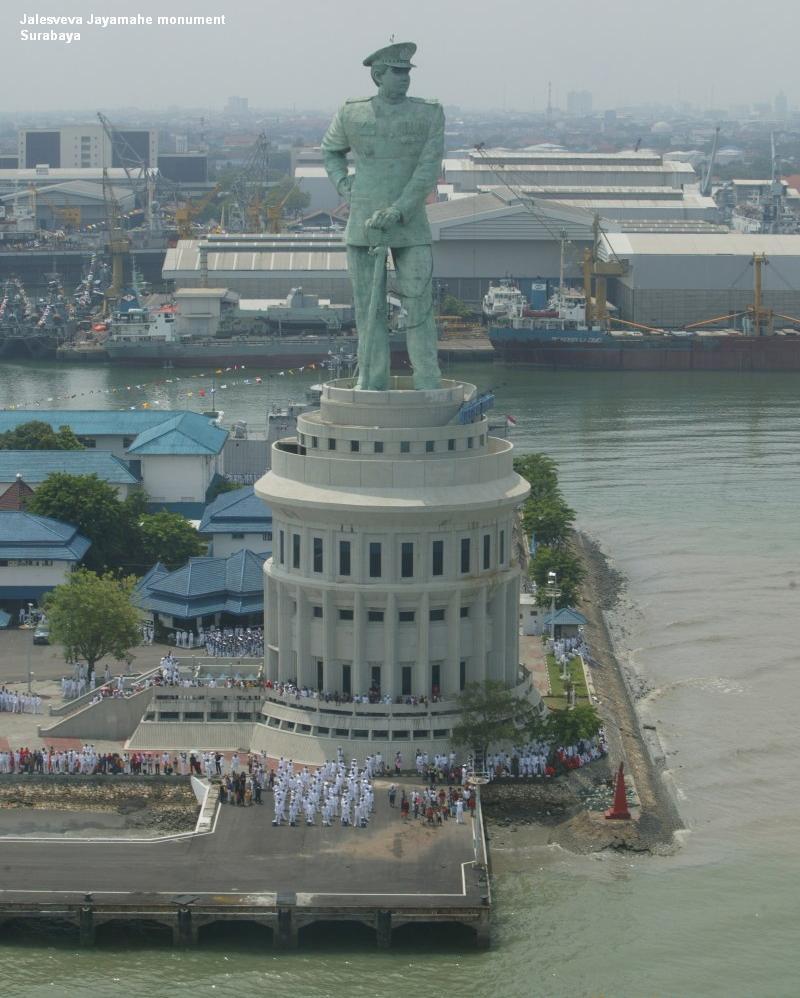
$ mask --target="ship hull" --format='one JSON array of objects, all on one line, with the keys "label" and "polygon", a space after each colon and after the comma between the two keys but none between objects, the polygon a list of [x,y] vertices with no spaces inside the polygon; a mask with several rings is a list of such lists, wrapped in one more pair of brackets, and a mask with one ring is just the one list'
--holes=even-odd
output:
[{"label": "ship hull", "polygon": [[556,340],[533,336],[524,330],[490,329],[489,334],[497,359],[508,364],[523,364],[549,370],[668,371],[722,371],[745,372],[800,371],[800,337],[771,336],[767,337],[715,336],[697,336],[682,338],[648,338],[624,340],[609,336],[588,337],[584,340]]},{"label": "ship hull", "polygon": [[[188,343],[173,343],[133,344],[106,342],[105,349],[111,364],[138,365],[152,363],[168,363],[175,367],[222,366],[256,364],[261,367],[280,369],[325,363],[331,354],[355,353],[358,344],[355,337],[309,337],[305,338],[279,338],[245,342],[233,340],[199,340]],[[392,339],[391,349],[393,362],[400,363],[407,360],[404,338]]]}]

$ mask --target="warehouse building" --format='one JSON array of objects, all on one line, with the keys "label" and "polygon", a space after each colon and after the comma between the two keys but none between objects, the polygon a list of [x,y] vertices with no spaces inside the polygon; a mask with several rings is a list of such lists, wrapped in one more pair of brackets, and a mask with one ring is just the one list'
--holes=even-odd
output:
[{"label": "warehouse building", "polygon": [[293,287],[301,286],[306,293],[326,298],[337,304],[352,304],[352,290],[347,271],[346,247],[341,236],[334,233],[283,233],[277,235],[243,234],[235,236],[211,236],[198,240],[183,240],[167,251],[162,272],[164,281],[173,281],[176,288],[225,288],[246,299],[284,299]]},{"label": "warehouse building", "polygon": [[528,185],[543,187],[583,186],[590,187],[666,187],[680,189],[683,185],[696,183],[698,178],[690,163],[666,160],[650,153],[584,153],[493,150],[473,151],[462,157],[446,158],[443,162],[443,179],[458,192],[475,192],[482,187],[508,184],[515,188]]},{"label": "warehouse building", "polygon": [[800,317],[800,235],[780,235],[753,233],[696,234],[610,232],[601,240],[599,254],[602,259],[627,261],[628,271],[625,276],[608,280],[608,296],[623,319],[660,328],[680,328],[699,321],[741,311],[753,302],[754,275],[753,254],[765,254],[769,263],[762,269],[763,305],[786,315]]}]

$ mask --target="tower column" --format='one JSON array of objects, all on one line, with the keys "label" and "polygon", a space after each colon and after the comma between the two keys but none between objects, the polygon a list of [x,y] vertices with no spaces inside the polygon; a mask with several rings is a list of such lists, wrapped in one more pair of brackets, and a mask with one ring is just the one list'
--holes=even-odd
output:
[{"label": "tower column", "polygon": [[397,598],[394,592],[390,591],[387,595],[384,617],[384,671],[383,686],[395,698],[401,691],[401,679],[397,662]]},{"label": "tower column", "polygon": [[461,605],[460,590],[456,589],[451,594],[447,609],[447,655],[442,683],[442,694],[448,698],[459,692],[460,660],[460,631],[461,627],[460,610]]},{"label": "tower column", "polygon": [[323,618],[323,635],[322,650],[324,681],[324,689],[328,690],[339,687],[338,679],[332,682],[332,666],[335,655],[335,628],[333,599],[331,590],[325,589],[322,596]]},{"label": "tower column", "polygon": [[353,664],[352,693],[357,694],[362,694],[366,692],[369,685],[367,681],[365,655],[366,631],[366,614],[363,593],[359,590],[355,590],[354,597],[353,644]]}]

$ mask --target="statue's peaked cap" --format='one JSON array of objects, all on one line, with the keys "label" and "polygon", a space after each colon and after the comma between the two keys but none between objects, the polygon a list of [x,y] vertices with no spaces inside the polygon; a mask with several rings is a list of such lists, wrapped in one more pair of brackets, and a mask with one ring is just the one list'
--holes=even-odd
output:
[{"label": "statue's peaked cap", "polygon": [[410,61],[417,49],[417,44],[410,42],[394,43],[378,50],[370,55],[363,61],[363,65],[370,67],[375,64],[379,64],[399,68],[413,68],[414,64]]}]

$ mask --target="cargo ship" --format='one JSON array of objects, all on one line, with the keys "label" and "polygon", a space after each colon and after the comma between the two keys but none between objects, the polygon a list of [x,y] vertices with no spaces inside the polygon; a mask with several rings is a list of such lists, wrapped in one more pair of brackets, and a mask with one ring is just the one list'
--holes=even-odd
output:
[{"label": "cargo ship", "polygon": [[[488,324],[488,335],[498,359],[504,363],[525,365],[550,370],[663,371],[800,371],[800,319],[776,314],[762,305],[760,290],[760,268],[767,260],[755,256],[756,280],[754,303],[743,312],[701,321],[680,330],[657,329],[606,316],[603,321],[587,321],[587,293],[560,288],[543,310],[519,309],[504,319]],[[741,328],[721,328],[720,323],[739,319]],[[775,319],[787,323],[785,328],[775,329]],[[613,323],[624,325],[624,329],[611,328]]]}]

